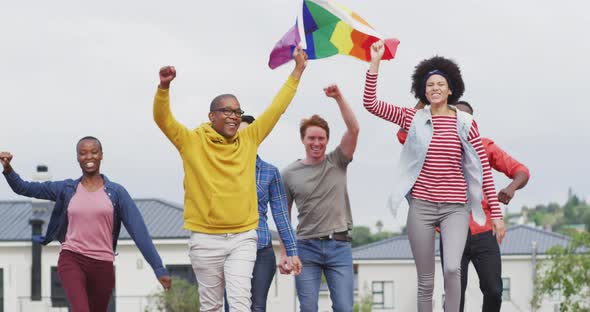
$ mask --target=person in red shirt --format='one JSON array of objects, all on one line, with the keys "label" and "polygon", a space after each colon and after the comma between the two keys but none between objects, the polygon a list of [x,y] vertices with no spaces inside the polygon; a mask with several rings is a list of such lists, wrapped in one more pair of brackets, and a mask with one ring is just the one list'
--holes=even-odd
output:
[{"label": "person in red shirt", "polygon": [[[478,225],[471,216],[470,223],[470,230],[461,262],[461,291],[460,312],[464,311],[465,290],[467,286],[469,261],[473,263],[480,281],[480,288],[483,294],[483,302],[482,311],[500,311],[502,299],[501,258],[498,244],[502,241],[505,232],[495,233],[491,223],[490,215],[491,211],[487,198],[485,196],[482,204],[486,217],[486,223],[482,226]],[[516,191],[524,187],[530,178],[530,174],[527,167],[513,158],[489,139],[481,137],[491,168],[503,173],[512,180],[509,185],[498,192],[498,200],[507,205],[514,196]],[[473,109],[467,101],[458,101],[455,108],[473,115]],[[407,133],[404,129],[400,129],[397,134],[398,139],[403,145],[407,137]],[[423,108],[424,104],[420,102],[416,105],[417,109]],[[441,260],[443,251],[442,238],[440,244]]]}]

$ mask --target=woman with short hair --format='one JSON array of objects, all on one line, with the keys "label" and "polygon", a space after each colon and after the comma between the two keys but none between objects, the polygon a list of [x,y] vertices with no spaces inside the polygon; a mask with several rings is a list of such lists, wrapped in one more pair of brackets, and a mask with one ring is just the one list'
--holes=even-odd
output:
[{"label": "woman with short hair", "polygon": [[136,205],[124,187],[111,181],[100,173],[100,165],[103,157],[102,146],[96,137],[87,136],[79,140],[76,147],[78,162],[82,170],[82,176],[76,180],[69,179],[61,181],[33,182],[24,181],[13,169],[10,163],[13,157],[9,152],[0,152],[0,161],[4,169],[3,173],[9,185],[15,193],[25,196],[54,201],[55,203],[45,236],[32,238],[37,242],[46,245],[55,239],[61,243],[57,269],[64,290],[74,312],[105,312],[115,285],[115,274],[113,265],[116,246],[122,223],[153,270],[162,286],[167,290],[171,285],[171,279],[156,250],[143,219]]}]

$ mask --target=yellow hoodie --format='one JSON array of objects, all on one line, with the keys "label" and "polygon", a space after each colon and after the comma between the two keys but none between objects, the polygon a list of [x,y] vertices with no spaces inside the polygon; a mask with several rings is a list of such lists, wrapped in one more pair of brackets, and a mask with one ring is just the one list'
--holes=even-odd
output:
[{"label": "yellow hoodie", "polygon": [[184,201],[184,228],[191,231],[211,234],[238,233],[258,228],[258,219],[257,196],[255,178],[255,167],[257,148],[270,132],[295,95],[299,81],[290,76],[265,112],[249,126],[231,138],[227,139],[214,130],[210,123],[205,123],[194,130],[190,130],[178,122],[172,115],[170,110],[169,89],[158,89],[154,101],[154,121],[178,150],[182,159],[185,174],[184,179],[185,196]]}]

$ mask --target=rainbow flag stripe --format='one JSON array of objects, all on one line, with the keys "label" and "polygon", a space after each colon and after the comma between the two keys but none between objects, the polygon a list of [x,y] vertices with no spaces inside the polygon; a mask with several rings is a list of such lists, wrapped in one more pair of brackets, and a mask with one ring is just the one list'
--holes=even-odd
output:
[{"label": "rainbow flag stripe", "polygon": [[[269,67],[273,69],[292,60],[292,51],[297,45],[301,44],[308,54],[308,59],[320,59],[338,54],[349,55],[365,61],[370,61],[370,47],[374,42],[383,39],[364,19],[348,8],[332,0],[303,0],[295,25],[277,42],[270,55]],[[385,47],[384,60],[393,59],[400,41],[396,39],[385,39]]]}]

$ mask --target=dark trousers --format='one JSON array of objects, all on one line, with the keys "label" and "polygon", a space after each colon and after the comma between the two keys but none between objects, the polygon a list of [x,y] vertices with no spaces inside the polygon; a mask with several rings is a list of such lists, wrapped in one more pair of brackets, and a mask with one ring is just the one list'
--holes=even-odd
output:
[{"label": "dark trousers", "polygon": [[113,262],[96,260],[67,250],[61,250],[58,261],[58,274],[61,282],[71,306],[73,312],[103,312],[107,311],[108,305],[115,283],[115,276]]},{"label": "dark trousers", "polygon": [[[468,279],[468,270],[469,262],[472,262],[480,280],[480,289],[483,294],[483,301],[482,312],[496,312],[500,311],[502,300],[502,290],[503,288],[501,276],[501,261],[500,250],[496,239],[491,230],[473,235],[469,233],[466,242],[466,244],[461,262],[461,293],[460,312],[464,311],[465,292],[467,287]],[[441,238],[440,242],[441,264],[442,262],[443,244]]]},{"label": "dark trousers", "polygon": [[[252,281],[252,287],[251,291],[252,297],[252,304],[251,311],[260,312],[266,311],[266,307],[268,292],[276,271],[276,258],[272,247],[266,247],[257,250],[257,255],[254,267]],[[229,307],[227,303],[227,294],[224,294],[226,304],[225,305],[225,311],[229,312]]]}]

